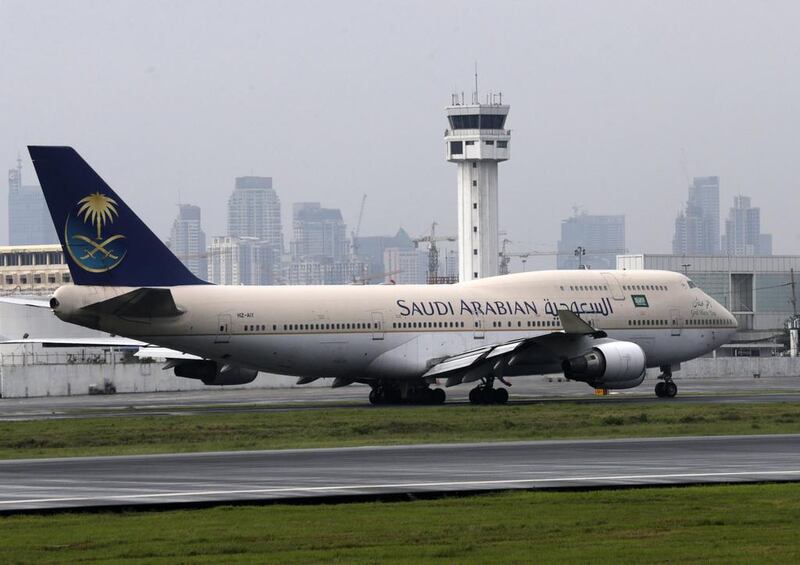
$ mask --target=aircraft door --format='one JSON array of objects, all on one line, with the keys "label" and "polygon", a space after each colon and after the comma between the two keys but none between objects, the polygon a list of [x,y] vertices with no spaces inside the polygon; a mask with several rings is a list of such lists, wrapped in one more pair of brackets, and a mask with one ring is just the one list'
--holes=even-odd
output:
[{"label": "aircraft door", "polygon": [[384,340],[384,323],[383,314],[380,312],[372,312],[372,329],[373,327],[372,336],[372,340]]},{"label": "aircraft door", "polygon": [[671,336],[680,336],[684,321],[679,309],[670,309],[670,314]]},{"label": "aircraft door", "polygon": [[229,343],[232,329],[232,317],[228,314],[218,315],[218,331],[215,339],[215,343]]},{"label": "aircraft door", "polygon": [[618,280],[613,274],[607,273],[601,273],[602,276],[609,288],[612,294],[612,298],[615,300],[624,300],[624,296],[621,285]]}]

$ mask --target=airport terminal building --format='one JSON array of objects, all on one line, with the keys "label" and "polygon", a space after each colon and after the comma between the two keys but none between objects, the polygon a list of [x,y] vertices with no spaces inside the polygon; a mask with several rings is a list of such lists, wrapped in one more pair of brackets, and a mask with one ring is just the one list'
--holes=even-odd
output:
[{"label": "airport terminal building", "polygon": [[765,256],[696,256],[656,254],[617,255],[617,268],[626,270],[647,269],[665,270],[685,273],[703,290],[731,311],[737,318],[739,325],[738,339],[719,350],[718,355],[750,356],[781,355],[785,349],[785,338],[786,324],[795,314],[795,302],[798,292],[795,288],[794,279],[800,269],[800,256],[787,255]]}]

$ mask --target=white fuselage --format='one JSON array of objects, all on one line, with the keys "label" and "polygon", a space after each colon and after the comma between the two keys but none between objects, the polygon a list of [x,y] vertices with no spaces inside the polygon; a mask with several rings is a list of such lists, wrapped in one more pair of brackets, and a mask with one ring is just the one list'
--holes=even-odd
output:
[{"label": "white fuselage", "polygon": [[[58,288],[56,314],[62,319],[207,358],[267,372],[308,377],[337,377],[366,380],[384,378],[417,379],[438,361],[486,345],[562,331],[557,310],[569,309],[613,340],[631,341],[643,347],[649,367],[672,365],[702,355],[727,342],[736,331],[736,320],[727,310],[677,273],[658,271],[583,271],[536,272],[502,276],[451,285],[310,286],[238,287],[205,285],[169,287],[175,302],[183,314],[174,317],[125,319],[108,313],[88,322],[80,315],[80,308],[130,292],[132,288],[71,286]],[[540,374],[558,371],[558,365],[544,363],[525,367],[521,374]]]}]

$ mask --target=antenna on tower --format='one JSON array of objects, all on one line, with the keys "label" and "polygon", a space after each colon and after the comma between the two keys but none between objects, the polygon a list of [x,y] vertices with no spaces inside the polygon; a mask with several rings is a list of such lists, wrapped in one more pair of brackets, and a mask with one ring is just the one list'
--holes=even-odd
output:
[{"label": "antenna on tower", "polygon": [[478,70],[477,61],[475,61],[475,71],[474,75],[475,83],[475,87],[473,99],[473,103],[475,104],[479,104],[479,100],[478,79]]}]

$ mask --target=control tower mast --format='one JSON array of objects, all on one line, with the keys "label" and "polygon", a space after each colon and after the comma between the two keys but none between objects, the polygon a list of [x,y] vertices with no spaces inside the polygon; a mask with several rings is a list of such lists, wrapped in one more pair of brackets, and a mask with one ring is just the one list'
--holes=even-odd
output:
[{"label": "control tower mast", "polygon": [[502,93],[488,94],[484,103],[479,102],[476,77],[476,87],[471,104],[465,104],[463,95],[453,95],[451,105],[446,107],[449,128],[445,131],[446,159],[458,165],[458,224],[459,280],[464,281],[498,275],[499,255],[498,178],[498,163],[510,159],[510,130],[503,129],[510,106],[502,104]]}]

